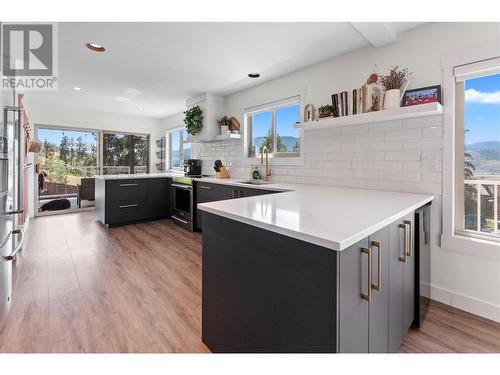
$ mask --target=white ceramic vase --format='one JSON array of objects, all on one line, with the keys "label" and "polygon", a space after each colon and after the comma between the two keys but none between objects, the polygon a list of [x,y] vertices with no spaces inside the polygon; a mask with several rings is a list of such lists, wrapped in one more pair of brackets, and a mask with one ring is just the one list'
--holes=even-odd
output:
[{"label": "white ceramic vase", "polygon": [[388,90],[385,92],[384,101],[384,109],[399,108],[401,104],[400,97],[400,90],[398,89],[390,89],[392,90]]}]

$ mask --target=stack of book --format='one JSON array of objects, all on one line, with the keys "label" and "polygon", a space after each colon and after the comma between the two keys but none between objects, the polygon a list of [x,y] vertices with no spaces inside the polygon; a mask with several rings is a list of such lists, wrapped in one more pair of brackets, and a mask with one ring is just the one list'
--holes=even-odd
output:
[{"label": "stack of book", "polygon": [[333,116],[338,117],[381,110],[382,106],[383,93],[381,87],[375,84],[364,84],[361,88],[350,91],[345,91],[338,93],[332,95]]}]

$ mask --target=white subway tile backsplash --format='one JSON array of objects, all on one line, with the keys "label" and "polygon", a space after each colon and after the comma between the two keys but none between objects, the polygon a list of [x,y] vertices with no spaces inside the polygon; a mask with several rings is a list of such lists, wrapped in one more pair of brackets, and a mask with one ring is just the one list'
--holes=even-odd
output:
[{"label": "white subway tile backsplash", "polygon": [[370,132],[378,132],[401,129],[401,120],[394,120],[396,121],[391,121],[380,123],[374,123],[369,125]]},{"label": "white subway tile backsplash", "polygon": [[[442,194],[442,120],[440,116],[403,120],[310,131],[305,132],[302,140],[304,147],[304,166],[284,166],[274,165],[276,159],[271,160],[272,181],[298,183],[304,182],[318,184],[421,193]],[[243,158],[243,140],[204,144],[192,144],[192,156],[203,160],[203,173],[214,175],[212,165],[217,158],[227,165],[231,164],[229,170],[232,177],[239,178],[249,178],[251,167]],[[262,170],[259,159],[255,163]]]},{"label": "white subway tile backsplash", "polygon": [[400,150],[402,149],[402,145],[401,141],[398,140],[396,141],[372,142],[368,144],[371,146],[368,148],[372,151],[387,151]]},{"label": "white subway tile backsplash", "polygon": [[434,126],[432,127],[426,128],[422,128],[422,137],[425,138],[442,138],[443,134],[443,128],[440,126]]},{"label": "white subway tile backsplash", "polygon": [[421,158],[421,151],[386,151],[388,152],[384,152],[385,161],[386,160],[420,160]]},{"label": "white subway tile backsplash", "polygon": [[358,152],[354,153],[354,157],[353,160],[384,160],[384,152],[380,151],[374,151],[370,152]]},{"label": "white subway tile backsplash", "polygon": [[421,138],[421,129],[419,128],[412,128],[410,129],[397,130],[389,131],[385,132],[385,139],[388,140],[397,140],[410,139]]},{"label": "white subway tile backsplash", "polygon": [[402,121],[402,127],[403,129],[414,128],[420,128],[436,126],[442,126],[442,117],[441,115],[437,115],[435,116],[422,117],[416,118],[406,119]]},{"label": "white subway tile backsplash", "polygon": [[362,124],[364,125],[359,125],[342,127],[342,134],[347,135],[365,134],[369,132],[369,124]]},{"label": "white subway tile backsplash", "polygon": [[354,142],[369,142],[384,141],[384,133],[382,132],[373,132],[375,133],[371,133],[359,134],[354,136]]},{"label": "white subway tile backsplash", "polygon": [[428,138],[424,139],[420,139],[402,140],[402,150],[419,150],[436,149],[440,149],[442,146],[442,138]]}]

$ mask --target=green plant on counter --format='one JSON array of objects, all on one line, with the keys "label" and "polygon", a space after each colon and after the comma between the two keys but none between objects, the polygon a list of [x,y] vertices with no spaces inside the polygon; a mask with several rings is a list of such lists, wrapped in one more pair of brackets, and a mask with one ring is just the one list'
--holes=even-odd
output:
[{"label": "green plant on counter", "polygon": [[186,128],[187,133],[191,135],[195,135],[200,132],[203,126],[203,116],[201,108],[198,106],[193,106],[193,107],[183,112],[185,116],[184,121]]}]

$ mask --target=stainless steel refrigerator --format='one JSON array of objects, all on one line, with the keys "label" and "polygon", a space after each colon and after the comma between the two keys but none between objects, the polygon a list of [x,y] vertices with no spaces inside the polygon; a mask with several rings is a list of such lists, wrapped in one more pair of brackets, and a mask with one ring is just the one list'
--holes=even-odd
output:
[{"label": "stainless steel refrigerator", "polygon": [[12,264],[23,245],[24,232],[20,223],[20,217],[23,211],[23,176],[22,157],[24,150],[22,138],[22,131],[23,111],[15,106],[14,93],[3,91],[0,95],[0,102],[2,106],[2,115],[0,125],[0,333],[3,329],[9,312],[12,299]]}]

